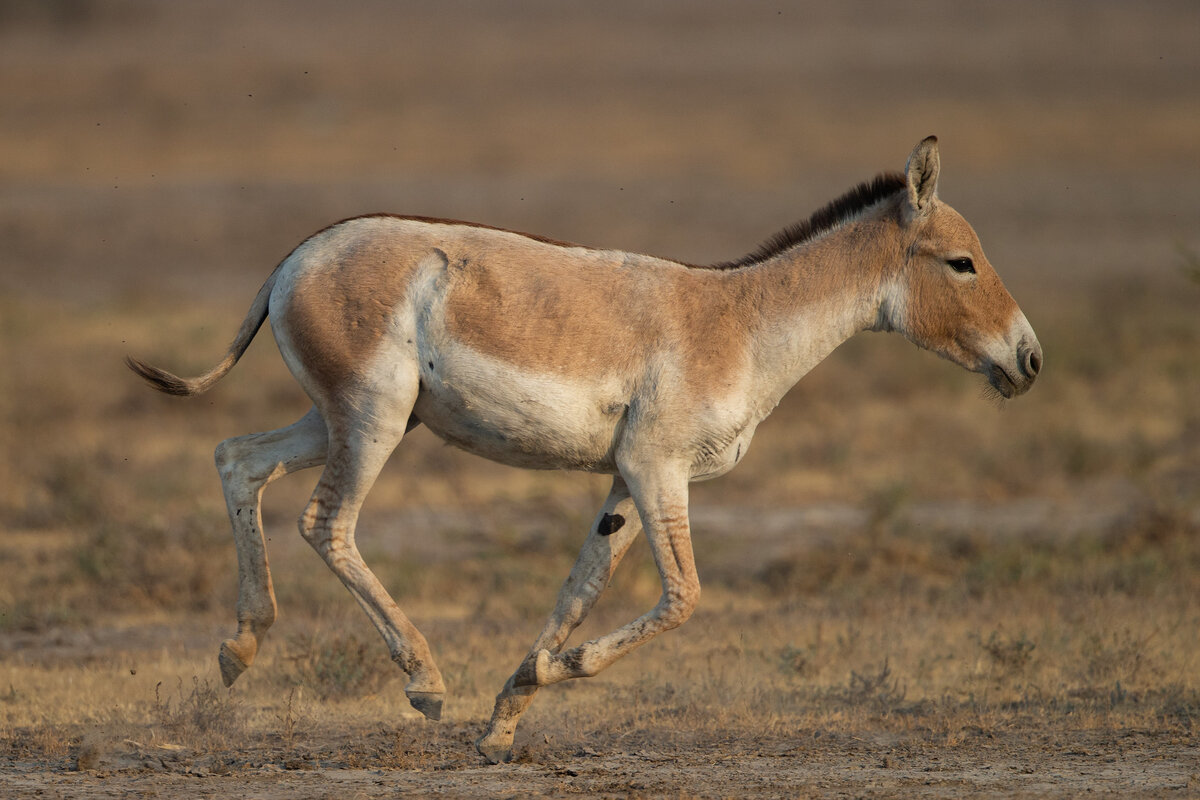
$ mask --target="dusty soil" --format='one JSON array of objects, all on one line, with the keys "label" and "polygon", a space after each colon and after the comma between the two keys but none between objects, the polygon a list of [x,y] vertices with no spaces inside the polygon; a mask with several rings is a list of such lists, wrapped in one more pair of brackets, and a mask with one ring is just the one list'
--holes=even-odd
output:
[{"label": "dusty soil", "polygon": [[[196,752],[170,745],[150,746],[131,739],[108,741],[98,735],[84,741],[73,756],[42,760],[24,757],[21,737],[10,743],[0,786],[6,797],[235,796],[259,798],[433,796],[480,798],[513,797],[719,797],[723,798],[848,797],[1195,797],[1200,791],[1200,772],[1193,738],[1155,731],[1122,730],[1113,732],[1017,730],[998,734],[967,730],[958,733],[953,744],[920,729],[905,733],[801,731],[789,736],[696,737],[667,729],[632,732],[627,737],[601,733],[583,743],[546,743],[512,764],[488,766],[472,753],[473,726],[447,725],[432,738],[427,724],[414,722],[392,731],[347,731],[338,736],[309,739],[286,748],[274,737],[234,751]],[[392,761],[397,746],[406,746],[421,765],[390,769],[372,761]]]}]

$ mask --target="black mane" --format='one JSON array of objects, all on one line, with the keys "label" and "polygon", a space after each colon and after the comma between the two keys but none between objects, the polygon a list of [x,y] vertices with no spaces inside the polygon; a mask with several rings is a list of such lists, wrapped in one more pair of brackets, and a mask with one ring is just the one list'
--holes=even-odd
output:
[{"label": "black mane", "polygon": [[792,225],[774,235],[753,252],[736,260],[711,265],[713,269],[732,269],[762,262],[794,246],[812,239],[820,234],[836,227],[865,209],[905,189],[907,180],[901,173],[881,173],[871,181],[862,183],[816,212],[808,219]]}]

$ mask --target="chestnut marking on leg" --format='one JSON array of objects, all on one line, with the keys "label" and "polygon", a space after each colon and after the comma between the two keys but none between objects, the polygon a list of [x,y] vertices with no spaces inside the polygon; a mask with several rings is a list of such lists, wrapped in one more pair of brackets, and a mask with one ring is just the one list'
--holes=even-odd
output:
[{"label": "chestnut marking on leg", "polygon": [[618,514],[613,514],[605,513],[601,519],[597,526],[597,533],[602,536],[609,536],[621,528],[625,523],[624,517]]}]

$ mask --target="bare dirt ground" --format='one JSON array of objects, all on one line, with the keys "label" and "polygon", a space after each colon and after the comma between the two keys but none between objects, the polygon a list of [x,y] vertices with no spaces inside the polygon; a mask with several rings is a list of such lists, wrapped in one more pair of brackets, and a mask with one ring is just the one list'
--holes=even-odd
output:
[{"label": "bare dirt ground", "polygon": [[[0,771],[2,797],[963,797],[1200,797],[1196,723],[1200,712],[1200,296],[1200,7],[1193,3],[656,3],[177,3],[0,1]],[[214,648],[232,630],[235,561],[210,453],[221,438],[289,423],[308,408],[263,333],[234,373],[198,402],[154,396],[120,365],[128,352],[186,373],[207,367],[223,349],[263,277],[302,237],[338,219],[375,210],[458,218],[701,263],[733,258],[875,172],[899,168],[914,142],[933,132],[942,139],[942,195],[969,219],[1044,343],[1047,367],[1032,393],[1000,408],[982,396],[976,380],[892,337],[856,337],[799,384],[764,425],[740,468],[693,491],[694,534],[705,596],[693,620],[594,678],[544,689],[519,729],[515,763],[488,767],[472,749],[498,690],[538,629],[606,487],[597,477],[515,471],[463,455],[418,429],[399,448],[366,507],[357,538],[380,578],[428,637],[450,685],[445,720],[433,725],[413,712],[373,630],[292,527],[316,476],[291,477],[268,490],[264,513],[281,614],[257,663],[230,691],[220,686]],[[653,605],[660,589],[645,546],[637,545],[577,638],[608,631]]]},{"label": "bare dirt ground", "polygon": [[297,754],[265,742],[248,755],[244,751],[198,754],[184,749],[150,747],[126,739],[78,773],[23,765],[3,779],[7,796],[77,797],[152,796],[315,798],[435,796],[475,798],[566,797],[876,797],[1193,797],[1197,778],[1191,741],[1149,732],[1127,731],[1120,734],[1038,734],[1031,743],[1027,733],[965,735],[952,749],[918,735],[817,733],[806,739],[752,737],[664,743],[646,735],[574,749],[546,749],[535,762],[486,767],[462,756],[475,732],[460,725],[442,733],[431,747],[426,732],[362,733],[356,736],[356,750],[386,754],[404,737],[422,749],[427,765],[400,770],[363,766],[346,757],[337,741]]},{"label": "bare dirt ground", "polygon": [[[723,691],[690,690],[658,671],[650,681],[623,674],[566,708],[562,695],[544,696],[542,713],[529,715],[514,764],[487,766],[472,750],[483,717],[479,709],[434,725],[407,712],[397,686],[366,699],[381,706],[374,714],[314,700],[294,715],[282,691],[252,699],[262,719],[255,725],[228,720],[231,700],[212,698],[181,708],[194,689],[184,685],[175,717],[155,701],[115,711],[60,690],[59,696],[87,711],[73,715],[78,723],[9,726],[5,731],[0,790],[7,797],[340,797],[429,796],[462,797],[963,797],[1192,797],[1200,778],[1194,730],[1196,696],[1176,687],[1167,696],[1135,693],[1117,700],[1120,683],[996,702],[968,697],[913,700],[852,686],[824,693],[797,691],[807,708],[777,711]],[[139,635],[103,630],[72,639],[40,630],[38,647],[74,664],[57,672],[58,681],[80,671],[79,663],[139,663],[139,653],[173,641],[170,626],[143,625]],[[138,666],[154,676],[201,674],[213,681],[213,671],[195,662],[181,667]],[[703,645],[718,652],[688,654],[722,670],[724,640],[697,634]],[[107,698],[149,695],[107,685],[90,690]],[[19,704],[30,682],[18,678],[6,703]],[[639,701],[650,711],[641,717],[611,712]],[[105,676],[120,685],[120,669]]]}]

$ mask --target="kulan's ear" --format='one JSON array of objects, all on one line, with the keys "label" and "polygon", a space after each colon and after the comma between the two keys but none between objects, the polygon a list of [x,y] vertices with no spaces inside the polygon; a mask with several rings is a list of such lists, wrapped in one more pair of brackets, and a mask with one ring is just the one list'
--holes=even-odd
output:
[{"label": "kulan's ear", "polygon": [[905,169],[909,199],[913,210],[919,214],[927,212],[932,206],[936,198],[938,177],[940,169],[940,161],[936,136],[929,136],[919,143],[911,153]]}]

